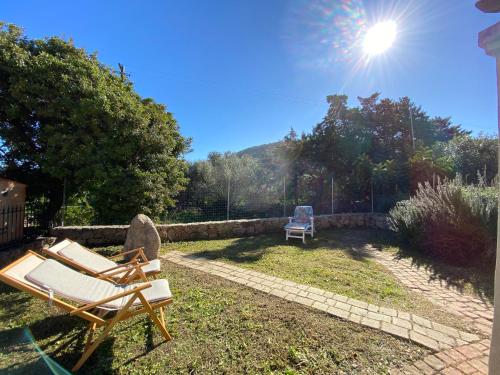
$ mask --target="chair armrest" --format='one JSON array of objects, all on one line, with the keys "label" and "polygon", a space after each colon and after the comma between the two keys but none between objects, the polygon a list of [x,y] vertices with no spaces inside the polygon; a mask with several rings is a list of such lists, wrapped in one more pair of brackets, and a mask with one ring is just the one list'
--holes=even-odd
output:
[{"label": "chair armrest", "polygon": [[292,223],[294,218],[292,217],[288,217],[289,223]]},{"label": "chair armrest", "polygon": [[119,269],[124,268],[129,268],[129,266],[133,266],[139,263],[140,262],[136,259],[134,259],[126,263],[120,264],[119,264],[115,266],[96,273],[98,275],[105,275],[109,276],[109,272],[112,271],[116,270],[120,270],[120,272],[123,272]]},{"label": "chair armrest", "polygon": [[146,284],[139,285],[131,290],[116,294],[116,295],[102,299],[98,301],[84,305],[70,312],[70,315],[74,315],[79,313],[96,307],[103,304],[131,294],[133,294],[144,289],[151,287],[151,283],[144,283]]},{"label": "chair armrest", "polygon": [[143,258],[144,262],[148,262],[148,260],[144,253],[143,249],[144,248],[140,247],[138,248],[137,248],[123,252],[120,253],[113,256],[108,257],[108,259],[115,259],[128,254],[135,253],[137,254],[133,257],[135,258],[139,256],[140,256]]}]

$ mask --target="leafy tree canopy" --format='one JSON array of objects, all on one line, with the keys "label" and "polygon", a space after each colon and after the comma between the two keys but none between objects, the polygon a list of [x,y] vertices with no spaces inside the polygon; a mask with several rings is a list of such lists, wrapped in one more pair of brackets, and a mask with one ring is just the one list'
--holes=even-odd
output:
[{"label": "leafy tree canopy", "polygon": [[28,39],[17,26],[0,23],[0,160],[4,175],[29,183],[32,194],[48,196],[52,215],[61,207],[63,186],[65,179],[67,195],[86,194],[100,221],[110,223],[128,221],[134,215],[141,212],[157,217],[168,205],[174,204],[173,198],[186,184],[185,172],[186,166],[182,157],[190,142],[181,136],[176,121],[163,105],[155,103],[152,99],[143,99],[134,90],[132,83],[123,75],[118,74],[98,61],[97,56],[74,46],[73,42],[54,37],[41,40]]},{"label": "leafy tree canopy", "polygon": [[449,162],[453,166],[454,172],[462,175],[467,182],[474,183],[479,183],[479,174],[489,182],[496,176],[498,167],[498,140],[496,136],[490,136],[481,134],[475,138],[469,135],[464,135],[454,138],[448,142],[444,142],[435,144],[434,149],[435,153]]},{"label": "leafy tree canopy", "polygon": [[[238,156],[251,156],[255,161],[244,159],[237,160],[236,155],[215,153],[209,156],[208,160],[195,163],[190,169],[189,195],[183,196],[181,201],[188,202],[203,196],[203,204],[195,203],[199,207],[203,206],[207,212],[214,206],[224,207],[224,196],[228,177],[223,173],[225,165],[237,165],[233,169],[244,173],[230,178],[234,183],[232,194],[236,195],[242,191],[240,202],[253,202],[255,195],[262,201],[265,196],[270,206],[282,206],[285,198],[288,206],[300,204],[312,204],[318,212],[331,212],[332,203],[336,212],[355,210],[365,211],[371,209],[372,200],[375,211],[387,211],[398,201],[406,198],[417,190],[419,183],[430,182],[433,187],[440,181],[462,173],[471,182],[476,179],[479,170],[489,182],[497,173],[496,138],[483,136],[473,137],[459,125],[454,124],[449,117],[429,117],[423,109],[404,97],[397,100],[383,99],[376,93],[366,98],[359,98],[359,106],[349,107],[347,95],[334,95],[326,97],[329,107],[325,116],[309,133],[299,134],[292,128],[281,142],[254,147],[240,152]],[[222,189],[218,199],[213,199],[213,205],[208,199],[218,189]]]}]

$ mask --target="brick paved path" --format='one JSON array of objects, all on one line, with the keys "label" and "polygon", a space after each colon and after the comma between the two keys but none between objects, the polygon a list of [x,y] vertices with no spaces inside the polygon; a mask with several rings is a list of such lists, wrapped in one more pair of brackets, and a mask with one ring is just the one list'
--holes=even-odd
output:
[{"label": "brick paved path", "polygon": [[465,320],[473,323],[475,328],[487,335],[491,335],[493,316],[493,307],[491,303],[475,297],[461,293],[456,287],[446,284],[444,281],[433,278],[432,273],[423,267],[418,267],[412,264],[411,260],[407,259],[399,259],[389,254],[375,250],[369,252],[375,260],[382,264],[391,271],[398,280],[405,286],[414,291],[422,294],[435,303],[442,306],[450,312],[460,316]]},{"label": "brick paved path", "polygon": [[243,269],[232,265],[183,254],[179,252],[171,251],[162,258],[174,263],[215,275],[269,294],[302,304],[344,319],[373,328],[381,330],[396,336],[411,340],[436,351],[449,349],[461,345],[477,341],[481,339],[476,335],[454,329],[413,314],[367,303],[323,290],[250,270]]},{"label": "brick paved path", "polygon": [[464,345],[436,353],[428,356],[416,362],[401,369],[395,369],[390,372],[391,375],[410,374],[445,374],[449,375],[476,374],[488,374],[488,360],[490,340],[486,339],[476,343]]},{"label": "brick paved path", "polygon": [[[368,251],[373,258],[390,270],[399,281],[411,290],[422,294],[434,303],[442,306],[449,311],[472,323],[474,327],[489,337],[491,335],[493,316],[493,305],[487,301],[463,293],[456,287],[433,277],[432,272],[423,267],[417,267],[408,259],[400,259],[367,246],[363,250]],[[490,340],[486,339],[478,343],[468,344],[451,349],[445,350],[429,356],[401,370],[395,370],[392,374],[487,374],[489,354]]]}]

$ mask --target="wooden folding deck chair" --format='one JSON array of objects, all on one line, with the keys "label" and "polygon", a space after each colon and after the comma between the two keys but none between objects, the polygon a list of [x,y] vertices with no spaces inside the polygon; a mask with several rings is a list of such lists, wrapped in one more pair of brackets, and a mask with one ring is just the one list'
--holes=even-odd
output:
[{"label": "wooden folding deck chair", "polygon": [[[172,339],[166,328],[164,317],[164,307],[172,302],[172,297],[167,280],[163,279],[154,280],[150,282],[121,286],[116,285],[108,281],[85,275],[51,259],[47,259],[29,250],[27,254],[0,270],[0,280],[13,287],[31,294],[36,297],[46,300],[72,315],[77,316],[89,322],[87,332],[88,336],[83,354],[71,371],[77,371],[108,335],[116,323],[144,313],[148,315],[167,341]],[[94,335],[100,327],[102,330],[98,337],[94,339]],[[106,312],[115,311],[115,314],[107,318]]]},{"label": "wooden folding deck chair", "polygon": [[[74,241],[66,239],[50,247],[42,249],[45,254],[58,260],[72,267],[82,271],[92,276],[120,284],[125,284],[138,279],[144,280],[149,276],[155,276],[161,272],[159,259],[148,260],[144,253],[142,248],[133,249],[108,258],[96,253]],[[134,254],[128,262],[120,264],[111,260],[129,254]]]}]

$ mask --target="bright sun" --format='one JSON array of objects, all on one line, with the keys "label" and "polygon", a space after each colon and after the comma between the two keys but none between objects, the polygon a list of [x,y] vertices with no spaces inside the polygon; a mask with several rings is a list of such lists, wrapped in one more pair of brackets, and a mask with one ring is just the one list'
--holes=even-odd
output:
[{"label": "bright sun", "polygon": [[380,54],[384,52],[391,47],[395,39],[397,31],[397,26],[396,22],[391,20],[378,23],[372,26],[367,32],[364,39],[363,44],[363,50],[368,56],[372,56]]}]

